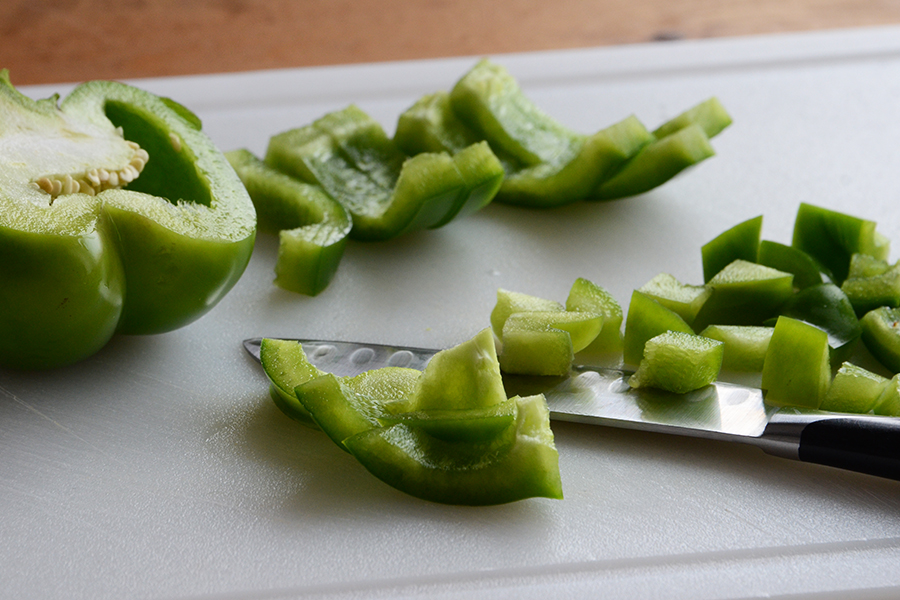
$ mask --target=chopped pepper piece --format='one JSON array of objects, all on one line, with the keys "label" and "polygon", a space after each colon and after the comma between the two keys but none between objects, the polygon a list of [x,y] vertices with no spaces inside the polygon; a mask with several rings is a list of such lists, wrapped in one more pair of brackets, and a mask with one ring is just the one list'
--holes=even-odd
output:
[{"label": "chopped pepper piece", "polygon": [[866,413],[872,411],[888,383],[888,379],[849,362],[845,362],[840,367],[827,391],[819,408],[828,411],[850,413]]},{"label": "chopped pepper piece", "polygon": [[793,283],[795,288],[802,289],[823,283],[821,266],[810,256],[805,252],[795,247],[763,239],[759,244],[758,256],[756,262],[762,265],[793,274],[794,276]]},{"label": "chopped pepper piece", "polygon": [[876,222],[801,202],[796,216],[793,234],[792,245],[807,253],[826,268],[833,282],[840,285],[848,276],[851,257],[855,253],[866,254],[879,259],[886,259],[889,249],[889,241],[882,235],[875,231]]},{"label": "chopped pepper piece", "polygon": [[758,258],[763,217],[760,215],[735,225],[701,247],[704,281],[706,283],[732,262],[739,259],[748,262],[757,262]]},{"label": "chopped pepper piece", "polygon": [[817,409],[823,400],[831,381],[831,372],[827,334],[818,328],[789,317],[780,316],[775,325],[769,344],[762,372],[762,387],[765,392],[765,402],[775,406],[800,406]]},{"label": "chopped pepper piece", "polygon": [[347,237],[352,225],[349,213],[320,187],[302,182],[271,168],[247,150],[226,152],[226,157],[235,169],[248,191],[256,209],[260,229],[279,233],[279,249],[275,267],[275,284],[284,289],[312,296],[317,295],[326,288],[333,278],[343,254]]},{"label": "chopped pepper piece", "polygon": [[162,333],[185,325],[205,314],[228,292],[242,274],[252,252],[256,228],[255,211],[245,189],[223,156],[200,130],[198,118],[176,103],[124,84],[97,81],[80,84],[58,107],[57,96],[35,102],[15,90],[5,69],[0,72],[0,279],[0,366],[30,369],[50,368],[76,362],[101,349],[115,332],[134,334]]},{"label": "chopped pepper piece", "polygon": [[900,308],[880,307],[869,312],[859,321],[862,328],[861,338],[866,347],[879,362],[894,373],[900,372]]},{"label": "chopped pepper piece", "polygon": [[565,308],[569,311],[580,311],[594,313],[602,316],[602,328],[594,341],[581,351],[583,357],[594,360],[620,355],[623,348],[623,339],[622,326],[624,314],[621,307],[612,295],[605,289],[591,281],[583,278],[577,278],[573,284],[566,301]]},{"label": "chopped pepper piece", "polygon": [[712,293],[712,289],[707,286],[687,284],[680,283],[673,275],[662,273],[654,277],[640,288],[639,291],[651,297],[679,315],[688,323],[693,323],[700,309]]},{"label": "chopped pepper piece", "polygon": [[648,340],[645,345],[643,357],[636,371],[627,381],[632,388],[652,387],[682,394],[702,388],[716,381],[722,366],[724,344],[717,340],[682,332],[668,331]]},{"label": "chopped pepper piece", "polygon": [[711,324],[750,325],[758,325],[777,314],[782,305],[793,295],[793,275],[754,263],[738,259],[734,261],[713,277],[707,284],[712,292],[697,314],[696,320],[692,324],[698,331]]},{"label": "chopped pepper piece", "polygon": [[835,367],[848,358],[856,346],[861,334],[862,329],[849,299],[841,289],[833,284],[824,283],[808,287],[794,294],[780,309],[779,314],[799,320],[823,330],[827,335],[832,357],[832,363]]},{"label": "chopped pepper piece", "polygon": [[647,294],[635,290],[632,294],[625,323],[623,359],[626,364],[633,365],[639,365],[643,357],[645,344],[650,339],[668,331],[674,331],[693,334],[693,330],[682,317]]}]

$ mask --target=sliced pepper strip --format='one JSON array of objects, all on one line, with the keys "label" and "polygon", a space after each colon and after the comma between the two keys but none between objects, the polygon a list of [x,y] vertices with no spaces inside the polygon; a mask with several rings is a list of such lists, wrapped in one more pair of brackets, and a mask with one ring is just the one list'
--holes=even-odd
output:
[{"label": "sliced pepper strip", "polygon": [[[265,160],[271,167],[307,182],[317,184],[350,211],[353,223],[349,237],[362,240],[385,240],[409,231],[442,226],[462,211],[470,212],[489,202],[503,175],[502,167],[486,145],[450,156],[446,153],[424,153],[408,158],[384,132],[381,126],[356,106],[352,105],[344,110],[329,114],[308,126],[284,132],[271,138]],[[471,160],[477,152],[478,160]]]},{"label": "sliced pepper strip", "polygon": [[332,280],[342,257],[352,222],[347,210],[318,186],[302,182],[271,168],[246,149],[225,153],[243,182],[256,208],[260,229],[279,233],[279,249],[275,267],[275,284],[284,289],[312,296],[321,293]]}]

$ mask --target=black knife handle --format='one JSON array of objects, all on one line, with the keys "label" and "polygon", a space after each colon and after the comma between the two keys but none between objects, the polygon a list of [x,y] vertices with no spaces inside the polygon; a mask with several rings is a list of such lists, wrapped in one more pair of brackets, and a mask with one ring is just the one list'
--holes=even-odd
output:
[{"label": "black knife handle", "polygon": [[801,432],[798,453],[801,461],[831,466],[896,480],[900,480],[900,419],[887,418],[864,420],[849,418],[834,418],[808,423]]}]

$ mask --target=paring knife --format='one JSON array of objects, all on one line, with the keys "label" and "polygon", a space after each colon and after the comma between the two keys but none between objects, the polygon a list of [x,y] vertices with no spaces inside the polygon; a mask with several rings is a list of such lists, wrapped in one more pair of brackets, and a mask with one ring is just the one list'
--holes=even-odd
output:
[{"label": "paring knife", "polygon": [[[900,418],[869,415],[854,415],[766,405],[762,390],[721,382],[687,394],[675,394],[653,389],[633,389],[626,383],[630,373],[622,370],[574,366],[570,376],[561,378],[503,376],[509,395],[544,393],[552,419],[751,444],[775,456],[836,467],[900,481]],[[438,350],[362,343],[298,339],[312,364],[324,371],[341,376],[353,376],[368,370],[388,366],[406,367],[421,370]],[[243,341],[244,348],[259,361],[261,337]]]}]

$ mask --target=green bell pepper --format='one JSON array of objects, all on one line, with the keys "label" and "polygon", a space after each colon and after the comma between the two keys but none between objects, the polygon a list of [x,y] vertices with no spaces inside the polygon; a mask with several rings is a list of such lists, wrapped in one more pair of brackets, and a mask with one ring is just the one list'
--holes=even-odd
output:
[{"label": "green bell pepper", "polygon": [[80,361],[102,348],[114,333],[137,334],[161,333],[186,325],[210,310],[234,285],[248,264],[255,237],[256,219],[251,200],[228,162],[199,128],[199,120],[179,104],[121,83],[95,81],[80,85],[58,106],[58,97],[35,101],[14,90],[6,70],[0,72],[0,366],[29,369],[51,368]]}]

